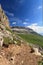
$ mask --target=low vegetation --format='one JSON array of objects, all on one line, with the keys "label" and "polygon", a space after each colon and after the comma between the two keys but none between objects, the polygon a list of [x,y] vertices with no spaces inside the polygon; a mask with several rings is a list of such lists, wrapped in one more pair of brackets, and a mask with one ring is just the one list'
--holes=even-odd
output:
[{"label": "low vegetation", "polygon": [[7,27],[6,26],[6,30],[7,30],[12,33],[13,33],[11,29]]},{"label": "low vegetation", "polygon": [[19,44],[21,44],[20,41],[21,40],[19,40],[14,37],[13,36],[13,40],[12,40],[8,37],[4,37],[3,40],[4,38],[4,43],[2,44],[7,45],[14,43],[13,44],[21,45]]},{"label": "low vegetation", "polygon": [[38,64],[39,65],[43,65],[43,61],[39,61]]},{"label": "low vegetation", "polygon": [[11,43],[13,43],[13,39],[12,41],[9,37],[4,37],[4,44],[9,45]]},{"label": "low vegetation", "polygon": [[36,44],[42,46],[43,48],[43,36],[39,35],[31,34],[17,34],[26,41],[30,43]]}]

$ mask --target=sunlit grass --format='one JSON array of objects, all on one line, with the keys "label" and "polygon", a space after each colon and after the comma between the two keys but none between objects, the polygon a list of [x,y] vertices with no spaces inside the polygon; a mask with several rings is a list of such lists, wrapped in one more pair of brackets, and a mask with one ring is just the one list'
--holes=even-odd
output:
[{"label": "sunlit grass", "polygon": [[21,37],[26,41],[30,43],[36,44],[42,46],[43,48],[43,36],[32,34],[17,34]]}]

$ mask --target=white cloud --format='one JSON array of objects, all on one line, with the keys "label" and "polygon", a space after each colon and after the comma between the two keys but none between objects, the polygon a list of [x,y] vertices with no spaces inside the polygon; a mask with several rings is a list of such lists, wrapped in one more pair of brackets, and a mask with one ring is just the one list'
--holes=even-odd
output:
[{"label": "white cloud", "polygon": [[28,24],[26,23],[28,22],[23,22],[24,25]]},{"label": "white cloud", "polygon": [[43,34],[43,26],[39,26],[37,23],[33,23],[35,24],[31,24],[30,26],[26,26],[32,29],[36,32],[42,34]]},{"label": "white cloud", "polygon": [[12,24],[16,24],[16,22],[12,22]]},{"label": "white cloud", "polygon": [[7,11],[3,11],[10,16],[14,16],[14,14]]},{"label": "white cloud", "polygon": [[42,9],[42,6],[38,6],[38,9]]}]

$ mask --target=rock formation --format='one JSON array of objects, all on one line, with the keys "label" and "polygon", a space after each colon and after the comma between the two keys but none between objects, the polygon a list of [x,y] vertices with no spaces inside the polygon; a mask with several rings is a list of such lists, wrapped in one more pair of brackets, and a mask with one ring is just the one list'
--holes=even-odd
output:
[{"label": "rock formation", "polygon": [[[9,24],[9,20],[1,6],[0,4],[0,46],[4,45],[2,44],[5,43],[4,40],[4,38],[8,38],[7,39],[9,38],[12,39],[13,38],[12,35],[11,30]],[[5,39],[6,43],[8,42],[6,41]]]},{"label": "rock formation", "polygon": [[0,4],[0,23],[1,23],[6,26],[9,27],[9,22],[8,18],[5,14],[5,13],[2,8]]}]

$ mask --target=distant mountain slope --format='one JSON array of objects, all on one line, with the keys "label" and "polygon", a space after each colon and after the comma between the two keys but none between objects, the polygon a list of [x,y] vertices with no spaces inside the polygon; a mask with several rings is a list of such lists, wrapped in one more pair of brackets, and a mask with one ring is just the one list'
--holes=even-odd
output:
[{"label": "distant mountain slope", "polygon": [[29,28],[25,27],[24,27],[14,26],[16,27],[11,27],[11,28],[14,32],[21,33],[26,33],[30,34],[30,33],[34,34],[38,34],[36,32]]},{"label": "distant mountain slope", "polygon": [[43,49],[43,36],[38,35],[34,34],[18,34],[19,36],[29,43],[34,44],[37,46],[38,45],[42,47]]},{"label": "distant mountain slope", "polygon": [[43,36],[42,36],[31,29],[30,28],[22,27],[12,27],[12,30],[17,33],[20,37],[29,43],[30,43],[41,46],[42,48],[43,46]]}]

